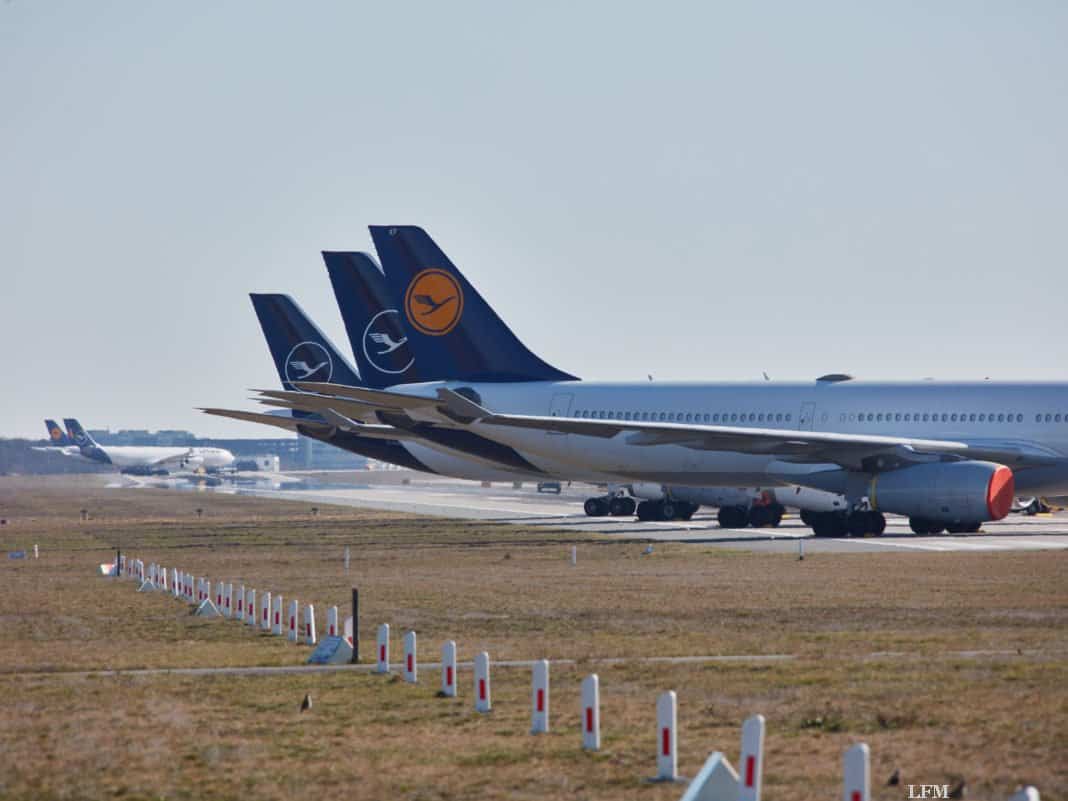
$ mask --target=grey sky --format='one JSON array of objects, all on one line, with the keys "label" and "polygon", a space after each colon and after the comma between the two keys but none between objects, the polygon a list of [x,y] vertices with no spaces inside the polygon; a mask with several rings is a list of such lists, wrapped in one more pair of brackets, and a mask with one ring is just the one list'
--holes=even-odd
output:
[{"label": "grey sky", "polygon": [[371,248],[366,224],[423,224],[528,346],[554,364],[587,378],[736,379],[805,378],[840,369],[871,378],[947,377],[1068,378],[1068,45],[1068,5],[1061,3],[514,4],[9,2],[0,3],[0,329],[6,354],[0,435],[43,436],[42,417],[78,416],[88,427],[187,428],[206,434],[261,436],[269,429],[199,415],[194,405],[251,407],[245,388],[274,386],[277,379],[246,295],[250,291],[289,291],[348,353],[319,250]]}]

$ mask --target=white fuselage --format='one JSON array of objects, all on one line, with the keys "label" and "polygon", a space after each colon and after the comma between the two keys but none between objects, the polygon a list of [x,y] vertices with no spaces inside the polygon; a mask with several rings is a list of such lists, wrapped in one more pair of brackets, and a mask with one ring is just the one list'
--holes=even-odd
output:
[{"label": "white fuselage", "polygon": [[[481,405],[494,412],[528,415],[667,422],[701,425],[804,430],[960,441],[970,443],[1025,443],[1051,455],[1051,464],[1017,470],[1016,479],[1020,491],[1040,493],[1068,493],[1068,383],[942,383],[938,382],[888,383],[845,381],[841,382],[736,384],[600,383],[589,382],[467,383],[450,382],[395,387],[395,391],[428,396],[439,386],[470,387],[481,397]],[[617,479],[702,487],[806,483],[805,475],[840,468],[833,464],[799,464],[782,460],[776,456],[702,450],[676,445],[632,445],[626,431],[611,438],[555,433],[475,422],[470,429],[486,438],[512,447],[545,472],[608,475]]]},{"label": "white fuselage", "polygon": [[99,446],[113,464],[121,469],[136,468],[159,468],[171,471],[181,469],[219,469],[231,466],[234,461],[233,453],[225,449],[210,447],[113,446]]}]

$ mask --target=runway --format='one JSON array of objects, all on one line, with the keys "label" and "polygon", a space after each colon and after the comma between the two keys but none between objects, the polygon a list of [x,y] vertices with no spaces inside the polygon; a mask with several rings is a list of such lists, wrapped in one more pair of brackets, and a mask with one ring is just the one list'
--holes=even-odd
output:
[{"label": "runway", "polygon": [[788,515],[777,529],[723,529],[716,522],[714,510],[700,512],[691,521],[639,522],[632,518],[590,518],[583,513],[582,502],[590,493],[589,487],[568,487],[559,495],[537,493],[532,484],[516,489],[509,486],[481,487],[470,482],[434,481],[414,481],[408,485],[359,485],[283,491],[248,489],[236,490],[243,494],[437,516],[536,526],[544,526],[617,539],[659,542],[685,542],[755,551],[796,552],[803,546],[805,553],[882,551],[949,552],[1044,550],[1068,550],[1068,513],[1030,517],[1014,514],[1002,521],[984,524],[982,532],[968,535],[913,535],[905,518],[889,515],[887,529],[882,537],[816,539],[796,515]]}]

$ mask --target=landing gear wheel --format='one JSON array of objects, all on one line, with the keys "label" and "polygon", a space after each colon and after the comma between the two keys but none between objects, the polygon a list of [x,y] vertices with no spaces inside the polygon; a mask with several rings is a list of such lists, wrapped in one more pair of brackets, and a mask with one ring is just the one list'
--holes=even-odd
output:
[{"label": "landing gear wheel", "polygon": [[659,519],[659,502],[653,501],[642,501],[637,504],[636,514],[639,521],[649,521]]},{"label": "landing gear wheel", "polygon": [[850,514],[847,520],[847,525],[850,535],[856,537],[863,537],[868,533],[871,527],[871,523],[868,513],[863,511]]},{"label": "landing gear wheel", "polygon": [[749,522],[752,527],[757,528],[761,528],[771,523],[771,515],[767,506],[755,506],[750,509],[749,516]]},{"label": "landing gear wheel", "polygon": [[981,530],[982,522],[972,522],[967,524],[964,529],[964,533],[977,533]]},{"label": "landing gear wheel", "polygon": [[780,504],[775,504],[769,507],[770,515],[769,525],[776,528],[780,526],[785,510]]},{"label": "landing gear wheel", "polygon": [[613,497],[608,505],[610,515],[619,517],[630,516],[634,514],[636,505],[633,499],[626,497]]},{"label": "landing gear wheel", "polygon": [[676,502],[677,512],[676,511],[677,519],[689,521],[700,508],[699,504],[684,502]]},{"label": "landing gear wheel", "polygon": [[800,517],[804,525],[811,528],[814,524],[816,513],[804,509],[800,511]]},{"label": "landing gear wheel", "polygon": [[881,513],[873,512],[871,513],[872,519],[872,523],[871,532],[877,536],[881,536],[884,532],[886,527],[886,517]]},{"label": "landing gear wheel", "polygon": [[603,498],[589,498],[584,503],[584,510],[588,517],[596,517],[607,516],[609,513],[609,505]]},{"label": "landing gear wheel", "polygon": [[673,520],[675,517],[677,512],[675,503],[665,498],[660,504],[660,519],[666,521]]},{"label": "landing gear wheel", "polygon": [[842,514],[835,512],[813,513],[813,532],[816,537],[842,537],[848,532],[847,522],[847,518]]},{"label": "landing gear wheel", "polygon": [[720,508],[717,517],[718,522],[721,528],[745,528],[750,524],[749,511],[744,507],[731,506]]}]

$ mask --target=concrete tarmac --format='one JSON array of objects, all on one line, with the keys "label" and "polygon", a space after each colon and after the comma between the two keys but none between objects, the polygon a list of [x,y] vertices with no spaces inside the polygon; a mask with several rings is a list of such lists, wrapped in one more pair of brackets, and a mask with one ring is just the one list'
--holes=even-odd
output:
[{"label": "concrete tarmac", "polygon": [[1030,517],[1014,514],[1001,521],[985,524],[980,533],[964,535],[913,535],[904,517],[888,516],[887,530],[881,537],[816,539],[795,513],[787,516],[779,528],[720,529],[713,510],[701,510],[691,521],[639,522],[634,518],[590,518],[583,513],[582,501],[595,491],[588,487],[565,487],[560,495],[537,493],[533,484],[517,488],[499,485],[485,488],[468,481],[414,481],[407,485],[353,485],[296,490],[236,490],[240,493],[303,501],[315,504],[332,504],[455,518],[549,527],[616,539],[658,542],[688,542],[746,550],[777,552],[804,552],[911,551],[924,552],[969,551],[1050,550],[1068,549],[1068,513]]}]

